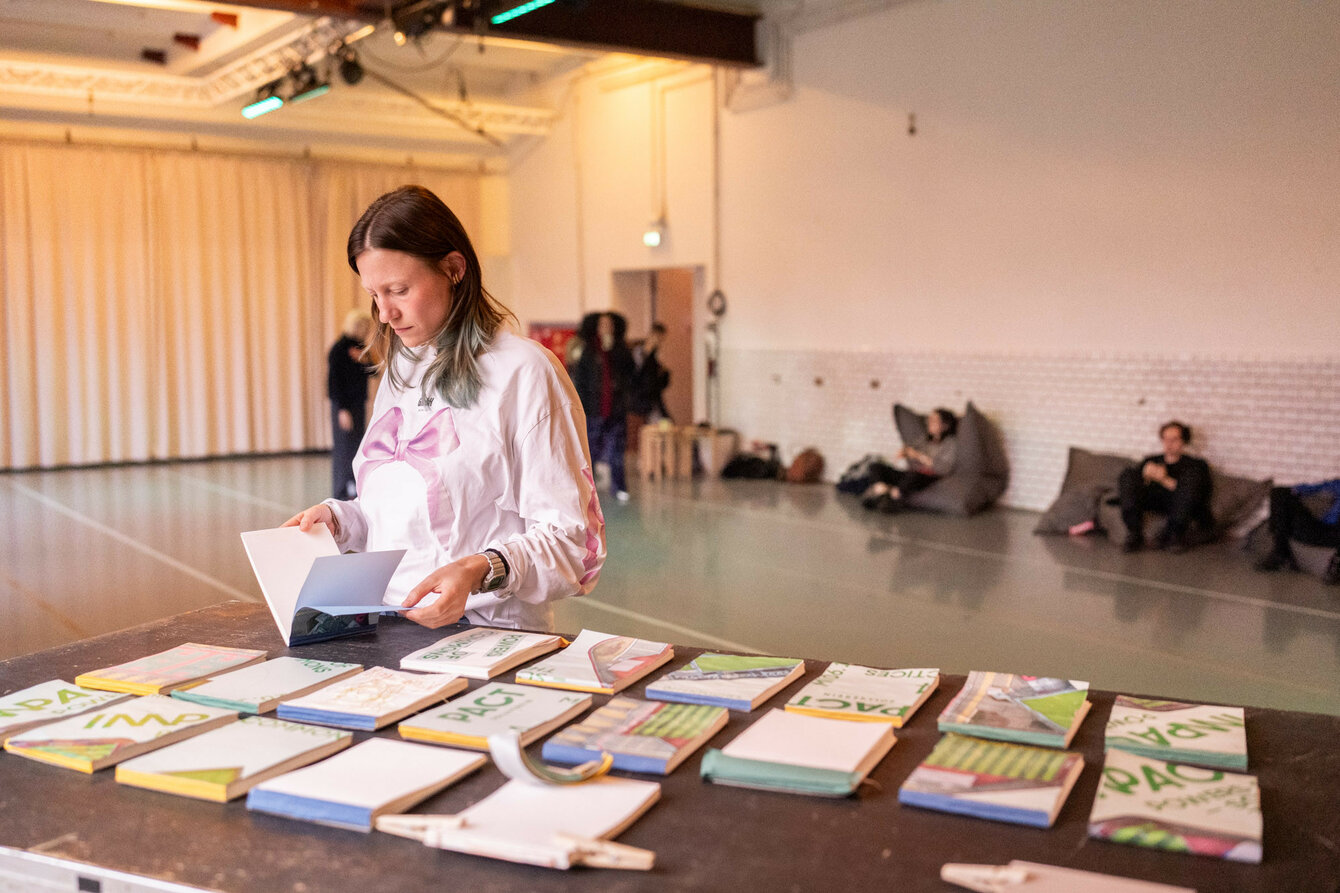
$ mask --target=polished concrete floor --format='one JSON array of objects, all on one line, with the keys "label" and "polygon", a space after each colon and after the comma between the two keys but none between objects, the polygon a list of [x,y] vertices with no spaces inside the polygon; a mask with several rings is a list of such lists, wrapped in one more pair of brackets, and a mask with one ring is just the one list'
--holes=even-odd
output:
[{"label": "polished concrete floor", "polygon": [[[557,606],[560,630],[590,628],[703,646],[887,666],[935,666],[955,674],[978,668],[1084,679],[1100,689],[1340,714],[1340,591],[1302,574],[1256,574],[1232,543],[1205,547],[1180,557],[1156,552],[1125,555],[1106,541],[1034,536],[1032,512],[997,509],[967,520],[922,514],[874,515],[826,485],[804,486],[752,481],[697,481],[641,485],[630,504],[606,503],[610,558],[595,594]],[[51,647],[229,599],[261,600],[237,533],[275,525],[323,496],[329,481],[325,456],[303,456],[0,475],[0,514],[9,526],[2,556],[0,659]]]}]

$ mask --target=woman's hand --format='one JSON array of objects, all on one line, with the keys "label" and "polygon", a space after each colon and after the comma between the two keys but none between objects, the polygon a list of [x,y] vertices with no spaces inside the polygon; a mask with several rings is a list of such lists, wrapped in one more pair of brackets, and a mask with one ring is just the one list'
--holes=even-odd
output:
[{"label": "woman's hand", "polygon": [[321,503],[304,510],[284,523],[281,527],[288,527],[297,526],[303,532],[309,531],[314,524],[323,523],[330,529],[333,535],[338,535],[338,527],[334,520],[332,510],[328,505]]},{"label": "woman's hand", "polygon": [[437,569],[410,591],[400,610],[411,608],[431,593],[438,593],[438,598],[431,605],[407,611],[403,616],[428,628],[437,628],[457,622],[463,616],[468,595],[481,584],[489,566],[488,559],[484,555],[475,554],[460,559]]}]

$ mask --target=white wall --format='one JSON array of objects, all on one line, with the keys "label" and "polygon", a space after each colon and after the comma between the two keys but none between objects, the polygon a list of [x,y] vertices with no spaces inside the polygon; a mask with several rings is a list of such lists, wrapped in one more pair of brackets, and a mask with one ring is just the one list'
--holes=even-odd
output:
[{"label": "white wall", "polygon": [[[1101,357],[1122,367],[1158,370],[1174,359],[1178,377],[1192,375],[1202,357],[1231,392],[1249,364],[1271,380],[1263,395],[1286,393],[1302,370],[1336,361],[1340,271],[1340,79],[1335,76],[1335,48],[1340,45],[1340,4],[1304,2],[1078,2],[1074,0],[918,0],[792,34],[794,97],[750,112],[722,111],[722,263],[712,268],[711,85],[659,93],[658,82],[615,88],[595,73],[573,87],[574,100],[554,137],[513,167],[511,198],[517,295],[524,309],[546,294],[571,316],[604,305],[612,269],[704,264],[709,291],[718,273],[731,307],[723,324],[725,419],[747,435],[799,446],[822,439],[833,473],[866,443],[820,425],[806,408],[830,399],[808,380],[782,397],[797,413],[749,413],[779,383],[764,372],[778,356],[862,371],[911,351],[933,359],[941,381],[865,386],[847,411],[886,418],[890,401],[907,397],[959,406],[981,387],[952,361],[994,357],[1014,369],[1028,359]],[[1157,377],[1126,397],[1099,395],[1127,429],[1086,439],[1085,410],[1094,393],[1053,401],[1055,378],[1029,374],[1018,378],[1017,406],[1047,405],[1052,433],[1100,449],[1154,440],[1146,415],[1165,412],[1195,423],[1206,406],[1193,389],[1157,390]],[[1234,455],[1238,471],[1269,470],[1273,443],[1315,437],[1319,419],[1335,414],[1321,394],[1305,394]],[[665,101],[671,239],[658,255],[636,243],[654,192],[652,123]],[[1030,494],[1054,488],[1062,459],[1028,460],[1030,418],[984,404],[1025,458],[1015,471],[1032,478]],[[1296,473],[1340,465],[1340,448],[1323,443]],[[1227,441],[1211,424],[1208,443]]]}]

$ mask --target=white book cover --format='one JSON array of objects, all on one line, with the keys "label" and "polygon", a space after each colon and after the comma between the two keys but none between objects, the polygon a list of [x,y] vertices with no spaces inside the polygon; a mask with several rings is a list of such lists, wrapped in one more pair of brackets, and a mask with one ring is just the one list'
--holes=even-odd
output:
[{"label": "white book cover", "polygon": [[247,808],[368,832],[377,814],[406,810],[484,765],[488,758],[481,754],[375,736],[322,762],[278,776],[252,788],[248,795]]},{"label": "white book cover", "polygon": [[12,737],[3,745],[7,751],[68,768],[89,772],[123,761],[144,752],[231,722],[237,718],[237,712],[182,701],[166,695],[148,695],[101,707],[87,713],[55,721]]},{"label": "white book cover", "polygon": [[572,864],[575,848],[562,837],[580,840],[603,840],[615,837],[640,817],[661,797],[659,783],[603,776],[593,781],[570,785],[535,785],[514,779],[456,816],[461,827],[433,833],[424,843],[444,849],[552,868],[568,868]]},{"label": "white book cover", "polygon": [[295,645],[363,632],[375,627],[377,613],[397,609],[382,604],[383,595],[405,550],[394,550],[341,554],[327,526],[318,523],[305,533],[295,526],[243,532],[240,536],[268,606],[286,645]]},{"label": "white book cover", "polygon": [[619,692],[674,657],[670,644],[584,630],[568,647],[516,673],[516,682],[609,694]]},{"label": "white book cover", "polygon": [[1136,846],[1258,864],[1262,858],[1262,818],[1258,780],[1254,776],[1148,758],[1118,750],[1107,750],[1102,775],[1089,820],[1089,837]]},{"label": "white book cover", "polygon": [[1105,731],[1105,746],[1156,758],[1199,763],[1235,769],[1247,769],[1247,746],[1243,708],[1193,704],[1120,695],[1115,699]]},{"label": "white book cover", "polygon": [[442,706],[402,721],[397,729],[402,737],[486,750],[488,736],[513,732],[520,735],[523,746],[577,716],[592,705],[592,694],[499,683],[484,685],[453,699]]},{"label": "white book cover", "polygon": [[451,673],[477,679],[489,679],[532,658],[559,648],[563,640],[556,635],[487,628],[478,628],[456,633],[402,658],[400,665],[401,669],[425,672]]},{"label": "white book cover", "polygon": [[414,713],[463,690],[468,683],[461,677],[436,674],[419,674],[382,667],[373,667],[363,672],[320,689],[309,695],[280,703],[278,710],[279,718],[339,725],[362,729],[375,729]]},{"label": "white book cover", "polygon": [[128,699],[130,694],[89,689],[60,680],[50,680],[0,697],[0,743],[14,735],[45,723],[86,712],[96,707],[107,705]]},{"label": "white book cover", "polygon": [[849,773],[867,770],[893,746],[894,739],[887,723],[857,723],[793,713],[773,708],[721,749],[729,757]]},{"label": "white book cover", "polygon": [[353,732],[288,722],[271,718],[249,716],[238,721],[121,763],[116,769],[116,780],[121,783],[222,802],[241,795],[254,785],[270,777],[320,759],[352,744]]},{"label": "white book cover", "polygon": [[664,675],[646,688],[647,698],[694,704],[720,706],[739,711],[750,711],[804,674],[805,666],[803,660],[768,656],[725,654],[708,652],[698,656],[687,664]]},{"label": "white book cover", "polygon": [[939,670],[933,668],[882,669],[836,662],[829,665],[821,675],[802,688],[785,705],[786,711],[851,720],[886,722],[900,728],[911,715],[935,691],[939,681]]},{"label": "white book cover", "polygon": [[173,691],[173,697],[250,713],[265,713],[274,709],[279,701],[299,697],[360,672],[363,668],[361,664],[316,660],[284,656],[222,675],[189,689]]}]

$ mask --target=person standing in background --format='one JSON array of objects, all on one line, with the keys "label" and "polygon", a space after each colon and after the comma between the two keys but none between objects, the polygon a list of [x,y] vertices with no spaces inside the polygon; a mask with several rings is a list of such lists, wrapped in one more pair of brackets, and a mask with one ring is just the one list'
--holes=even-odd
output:
[{"label": "person standing in background", "polygon": [[341,336],[330,349],[328,356],[327,390],[331,402],[332,422],[332,498],[345,499],[355,496],[355,480],[352,465],[356,452],[366,429],[367,381],[375,371],[375,365],[364,362],[366,347],[372,324],[370,315],[365,311],[353,310],[346,315]]},{"label": "person standing in background", "polygon": [[596,312],[585,315],[579,330],[580,352],[571,370],[573,382],[586,415],[588,442],[593,462],[607,462],[610,473],[610,488],[619,502],[628,501],[625,467],[629,394],[634,372],[633,359],[626,342],[627,321],[621,314],[613,312]]},{"label": "person standing in background", "polygon": [[653,423],[664,419],[673,421],[664,403],[664,392],[670,383],[670,371],[659,361],[658,350],[667,332],[666,326],[659,322],[654,322],[647,337],[632,345],[634,368],[633,384],[630,395],[630,413],[639,416],[643,423]]}]

